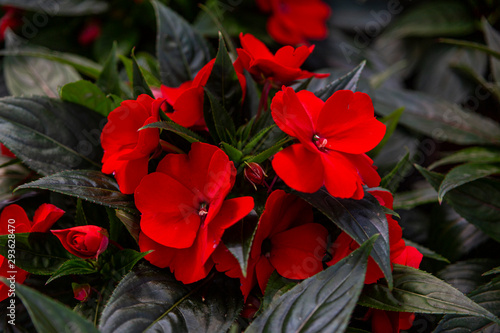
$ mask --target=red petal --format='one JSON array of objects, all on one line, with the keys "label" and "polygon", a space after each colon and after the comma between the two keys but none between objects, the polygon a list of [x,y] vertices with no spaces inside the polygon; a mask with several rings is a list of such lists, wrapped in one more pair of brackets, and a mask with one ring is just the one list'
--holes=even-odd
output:
[{"label": "red petal", "polygon": [[415,268],[419,268],[421,262],[423,258],[423,255],[415,248],[411,246],[406,246],[405,250],[401,253],[401,255],[394,259],[392,263],[408,266]]},{"label": "red petal", "polygon": [[168,267],[177,250],[172,248],[166,247],[154,241],[141,232],[139,235],[139,246],[141,252],[146,252],[152,250],[154,251],[145,256],[145,259],[155,266],[162,268]]},{"label": "red petal", "polygon": [[267,283],[271,275],[275,270],[275,269],[267,258],[263,256],[261,256],[257,262],[255,271],[256,273],[257,280],[262,293],[264,293],[267,285]]},{"label": "red petal", "polygon": [[186,90],[190,89],[193,85],[193,81],[188,81],[183,83],[178,87],[169,87],[162,85],[161,88],[162,97],[165,98],[170,105],[174,105],[180,95],[182,95]]},{"label": "red petal", "polygon": [[302,144],[294,144],[286,148],[276,154],[272,162],[272,166],[277,174],[287,185],[296,190],[301,192],[312,193],[317,191],[323,184],[325,178],[325,174],[322,160],[319,153],[314,153],[309,150]]},{"label": "red petal", "polygon": [[314,46],[310,47],[304,46],[299,47],[295,49],[294,47],[288,45],[281,48],[277,51],[274,57],[276,62],[285,67],[299,68],[304,62],[314,49]]},{"label": "red petal", "polygon": [[349,198],[353,197],[357,199],[361,199],[354,196],[358,190],[362,190],[362,183],[356,169],[350,160],[346,155],[332,151],[327,152],[329,153],[322,154],[324,167],[327,172],[325,172],[325,187],[332,196],[342,198]]},{"label": "red petal", "polygon": [[196,87],[205,86],[207,82],[212,70],[215,63],[215,59],[213,59],[207,63],[196,75],[196,76],[193,80],[193,87]]},{"label": "red petal", "polygon": [[31,231],[31,223],[28,218],[23,208],[15,204],[12,204],[4,208],[0,216],[0,235],[5,235],[9,233],[9,230],[14,230],[14,233],[25,233]]},{"label": "red petal", "polygon": [[346,154],[354,165],[362,179],[363,183],[370,187],[375,187],[379,185],[381,180],[380,176],[373,165],[373,161],[365,154],[351,155]]},{"label": "red petal", "polygon": [[[116,153],[104,162],[102,169],[102,173],[113,173],[118,184],[121,192],[125,194],[132,194],[144,176],[146,176],[148,172],[149,157],[144,157],[139,159],[129,160],[119,160],[121,153]],[[123,153],[125,153],[129,150],[124,150]]]},{"label": "red petal", "polygon": [[173,106],[174,112],[172,113],[166,113],[168,117],[178,124],[185,127],[200,126],[204,126],[205,124],[203,112],[203,107],[204,91],[202,87],[194,87],[183,92],[179,97]]},{"label": "red petal", "polygon": [[269,50],[266,45],[250,34],[246,34],[240,33],[240,42],[244,50],[249,53],[252,58],[256,59],[263,58],[270,59],[274,59],[273,54]]},{"label": "red petal", "polygon": [[58,219],[63,216],[65,212],[54,205],[45,203],[40,206],[35,212],[33,220],[33,225],[30,232],[47,232]]},{"label": "red petal", "polygon": [[297,96],[308,114],[311,118],[313,124],[316,124],[320,113],[325,103],[313,93],[309,91],[305,90],[300,90],[302,91],[297,92]]}]

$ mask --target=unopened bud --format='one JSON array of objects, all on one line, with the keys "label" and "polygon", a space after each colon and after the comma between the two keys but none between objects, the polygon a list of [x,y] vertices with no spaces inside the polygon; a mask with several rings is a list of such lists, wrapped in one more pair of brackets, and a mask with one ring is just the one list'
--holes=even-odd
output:
[{"label": "unopened bud", "polygon": [[244,174],[247,180],[251,182],[254,187],[256,187],[256,185],[263,185],[265,182],[265,177],[267,177],[267,175],[259,164],[252,162],[251,163],[247,163],[247,165],[244,170]]},{"label": "unopened bud", "polygon": [[87,300],[90,295],[91,291],[91,288],[89,284],[82,284],[72,283],[72,286],[74,294],[75,299],[76,299],[83,302]]}]

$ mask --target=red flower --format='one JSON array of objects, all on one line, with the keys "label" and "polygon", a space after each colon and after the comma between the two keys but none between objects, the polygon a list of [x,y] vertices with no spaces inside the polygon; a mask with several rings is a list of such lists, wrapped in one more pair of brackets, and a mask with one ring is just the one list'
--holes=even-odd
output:
[{"label": "red flower", "polygon": [[398,333],[402,330],[407,330],[411,328],[415,317],[414,313],[401,312],[397,312],[374,309],[370,309],[371,313],[370,314],[372,322],[372,333]]},{"label": "red flower", "polygon": [[74,298],[80,301],[86,302],[89,297],[91,292],[91,286],[88,284],[82,284],[72,283],[72,287],[74,294]]},{"label": "red flower", "polygon": [[238,58],[235,66],[241,66],[249,72],[258,83],[264,83],[267,79],[273,86],[278,87],[282,85],[288,85],[297,80],[313,77],[322,78],[326,77],[330,74],[316,74],[300,69],[300,67],[312,52],[315,46],[306,47],[302,46],[296,49],[290,46],[281,47],[274,56],[266,46],[252,35],[240,33],[240,39],[242,47],[237,49],[238,54]]},{"label": "red flower", "polygon": [[[28,218],[24,210],[18,205],[13,204],[4,208],[0,216],[0,235],[7,235],[15,233],[40,232],[46,232],[64,213],[64,211],[51,204],[42,204],[35,212],[32,223]],[[12,263],[6,258],[0,255],[0,276],[8,278],[14,277],[16,283],[23,283],[29,273],[17,267],[11,267]],[[0,282],[0,302],[9,296],[9,288]]]},{"label": "red flower", "polygon": [[330,194],[335,197],[361,199],[364,194],[362,185],[366,184],[370,187],[376,187],[380,181],[380,177],[373,167],[373,161],[368,157],[364,153],[375,147],[381,140],[385,133],[385,125],[374,118],[374,110],[371,100],[367,94],[345,90],[336,91],[325,103],[311,92],[303,90],[297,93],[291,88],[283,87],[283,91],[276,94],[272,101],[271,107],[273,119],[281,130],[300,141],[277,153],[272,162],[273,167],[279,177],[290,187],[301,192],[314,193],[324,185]]},{"label": "red flower", "polygon": [[145,258],[158,267],[170,267],[177,280],[187,284],[197,281],[205,277],[213,266],[211,255],[219,243],[224,231],[249,213],[253,208],[253,197],[243,197],[224,200],[234,185],[236,170],[233,164],[222,150],[212,145],[201,143],[193,143],[189,154],[169,154],[159,163],[157,171],[145,177],[135,191],[136,206],[142,213],[140,225],[141,229],[139,240],[141,251],[155,250]]},{"label": "red flower", "polygon": [[269,197],[262,215],[253,241],[248,264],[247,276],[243,277],[240,266],[231,253],[222,244],[213,255],[217,270],[224,272],[230,277],[241,279],[241,290],[245,299],[257,282],[262,292],[264,292],[269,278],[275,270],[283,277],[291,279],[305,279],[323,270],[322,259],[326,250],[326,239],[329,232],[321,225],[313,222],[313,213],[310,205],[294,195],[288,194],[281,190],[275,190]]},{"label": "red flower", "polygon": [[272,16],[268,19],[267,26],[267,30],[269,34],[273,39],[282,44],[289,44],[294,45],[306,42],[311,39],[322,39],[326,38],[328,32],[326,24],[331,12],[329,6],[320,0],[257,0],[257,4],[263,12],[272,12]]},{"label": "red flower", "polygon": [[126,194],[132,194],[142,178],[148,173],[148,163],[151,155],[155,152],[159,145],[159,130],[154,128],[139,131],[140,128],[148,124],[159,121],[159,110],[152,107],[154,100],[146,94],[138,96],[137,100],[127,100],[122,102],[120,106],[111,112],[108,117],[108,122],[103,129],[101,136],[101,143],[104,150],[102,173],[114,174],[120,188],[120,191]]},{"label": "red flower", "polygon": [[0,42],[5,40],[5,31],[9,28],[14,29],[22,25],[22,10],[8,6],[3,7],[5,13],[0,20]]},{"label": "red flower", "polygon": [[[216,59],[213,59],[202,68],[197,74],[194,80],[185,82],[176,88],[162,85],[161,90],[163,97],[156,101],[155,106],[161,108],[170,119],[178,124],[187,128],[192,127],[199,129],[206,129],[203,110],[204,92],[204,88],[211,74]],[[246,81],[242,70],[236,67],[235,68],[238,78],[244,93],[246,90]]]},{"label": "red flower", "polygon": [[83,226],[79,226],[66,229],[56,230],[51,231],[60,241],[65,249],[72,254],[83,259],[93,259],[106,250],[109,241],[108,236],[108,232],[103,228],[93,225],[87,225]]}]

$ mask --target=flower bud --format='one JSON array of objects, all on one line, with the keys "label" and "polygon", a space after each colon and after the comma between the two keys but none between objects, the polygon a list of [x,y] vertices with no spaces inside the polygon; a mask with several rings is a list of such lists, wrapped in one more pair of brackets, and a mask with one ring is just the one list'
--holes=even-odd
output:
[{"label": "flower bud", "polygon": [[247,165],[244,170],[244,174],[247,180],[256,188],[256,185],[263,185],[265,182],[265,177],[267,177],[267,175],[259,164],[252,162],[251,163],[247,163]]},{"label": "flower bud", "polygon": [[104,252],[107,247],[109,241],[108,236],[108,232],[104,229],[100,227],[92,225],[88,225],[84,226],[80,226],[61,230],[52,230],[51,232],[58,237],[65,249],[72,254],[83,259],[92,259],[97,258],[100,253]]},{"label": "flower bud", "polygon": [[72,283],[72,286],[74,294],[74,298],[80,301],[87,301],[88,297],[89,297],[91,292],[91,288],[89,284],[82,284]]}]

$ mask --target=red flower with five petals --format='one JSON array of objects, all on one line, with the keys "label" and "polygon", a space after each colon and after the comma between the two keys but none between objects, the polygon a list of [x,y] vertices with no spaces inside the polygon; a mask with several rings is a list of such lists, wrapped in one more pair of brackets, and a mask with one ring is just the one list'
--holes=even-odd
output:
[{"label": "red flower with five petals", "polygon": [[253,197],[243,197],[224,200],[234,185],[236,170],[233,164],[222,150],[212,145],[201,143],[192,143],[190,154],[169,154],[159,163],[157,171],[143,178],[135,193],[136,206],[142,213],[140,225],[141,229],[139,240],[141,251],[155,250],[144,258],[161,268],[168,266],[178,280],[186,284],[197,281],[205,277],[213,266],[211,255],[219,243],[224,231],[249,213],[254,208]]},{"label": "red flower with five petals", "polygon": [[282,85],[288,85],[297,80],[313,77],[322,78],[329,76],[329,74],[316,74],[300,69],[300,67],[312,52],[315,46],[302,46],[296,49],[291,46],[287,46],[280,48],[274,56],[263,43],[250,34],[243,35],[241,32],[240,37],[242,48],[237,48],[238,58],[234,67],[242,66],[250,73],[257,82],[262,84],[267,80],[275,87],[279,87]]},{"label": "red flower with five petals", "polygon": [[148,173],[148,165],[150,157],[159,147],[159,130],[155,128],[144,129],[139,131],[140,128],[148,124],[159,121],[159,112],[158,108],[153,108],[154,99],[144,93],[138,97],[137,100],[126,100],[122,102],[120,106],[111,112],[108,116],[108,122],[104,127],[101,136],[101,143],[104,151],[102,173],[114,174],[119,186],[121,192],[127,194],[132,194],[142,178]]},{"label": "red flower with five petals", "polygon": [[270,36],[279,43],[295,45],[306,42],[311,39],[317,40],[326,38],[328,31],[326,24],[331,12],[330,8],[327,4],[320,0],[256,0],[260,9],[265,12],[271,12],[272,14],[267,23],[267,30]]},{"label": "red flower with five petals", "polygon": [[323,270],[322,259],[326,250],[326,241],[328,233],[325,227],[317,223],[313,223],[313,214],[311,206],[293,194],[288,194],[281,190],[275,190],[268,198],[254,238],[248,263],[247,276],[243,277],[240,265],[231,253],[221,244],[213,255],[217,270],[224,272],[231,277],[241,279],[241,290],[245,299],[257,282],[262,292],[264,292],[270,276],[276,270],[280,275],[290,279],[305,279]]},{"label": "red flower with five petals", "polygon": [[272,162],[273,167],[279,177],[290,187],[301,192],[312,193],[317,191],[324,185],[330,194],[335,197],[361,199],[364,194],[362,185],[365,184],[371,187],[379,186],[380,177],[373,167],[373,162],[365,153],[375,147],[381,140],[385,133],[385,125],[374,118],[374,110],[371,100],[367,94],[359,92],[354,93],[348,90],[336,91],[325,103],[311,92],[303,90],[297,93],[291,88],[283,87],[283,91],[278,92],[272,100],[271,108],[273,119],[281,130],[300,141],[277,153]]},{"label": "red flower with five petals", "polygon": [[[42,204],[35,212],[32,223],[28,218],[23,208],[15,204],[13,204],[4,208],[0,216],[0,235],[5,235],[13,233],[46,232],[64,213],[64,211],[51,204]],[[5,277],[9,277],[13,274],[8,272],[16,271],[15,276],[15,281],[18,283],[23,283],[29,273],[17,267],[13,268],[7,259],[0,255],[0,276]],[[9,288],[4,284],[0,282],[0,302],[8,297]]]}]

